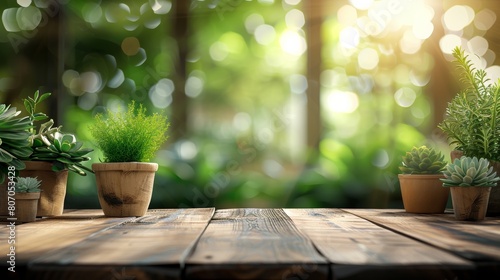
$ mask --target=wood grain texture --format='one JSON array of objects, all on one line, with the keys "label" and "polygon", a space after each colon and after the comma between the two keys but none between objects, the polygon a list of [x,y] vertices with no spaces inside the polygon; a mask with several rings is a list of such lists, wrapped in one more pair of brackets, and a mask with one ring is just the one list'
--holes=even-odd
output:
[{"label": "wood grain texture", "polygon": [[[63,214],[57,218],[45,219],[41,219],[35,222],[16,225],[15,230],[15,240],[16,262],[18,265],[25,264],[51,251],[70,246],[81,241],[98,232],[129,220],[132,218],[111,219],[105,218],[101,210],[82,210]],[[6,226],[2,226],[0,232],[0,252],[6,252],[10,246],[8,243],[9,230]],[[0,257],[2,265],[6,262],[7,258],[3,253]]]},{"label": "wood grain texture", "polygon": [[[198,208],[194,209],[181,209],[149,210],[144,217],[116,218],[110,218],[106,217],[90,219],[94,224],[100,221],[109,225],[98,229],[87,230],[90,223],[85,223],[88,219],[81,219],[82,211],[68,213],[66,217],[59,217],[46,221],[57,233],[53,231],[54,240],[51,239],[43,245],[54,249],[40,252],[31,247],[27,248],[25,243],[19,244],[19,250],[28,250],[31,254],[36,255],[36,259],[30,258],[29,269],[20,272],[30,279],[82,279],[82,275],[87,279],[180,279],[184,260],[209,222],[214,212],[214,208]],[[41,243],[38,234],[30,234],[30,240],[35,247]],[[70,234],[75,234],[80,237],[77,242],[67,243],[63,238],[75,239]],[[32,224],[38,229],[43,221]],[[26,229],[31,224],[25,224]],[[89,217],[86,213],[82,217]]]},{"label": "wood grain texture", "polygon": [[417,215],[409,214],[402,210],[380,209],[348,209],[346,211],[400,233],[443,249],[469,260],[478,261],[500,261],[500,219],[488,217],[483,221],[479,222],[469,222],[456,220],[453,215],[446,214],[438,215]]},{"label": "wood grain texture", "polygon": [[285,213],[291,218],[299,230],[303,231],[313,242],[316,247],[332,264],[333,278],[338,279],[362,279],[366,277],[378,277],[397,279],[401,277],[405,279],[451,279],[469,276],[473,268],[473,264],[444,251],[403,236],[339,209],[284,209]]},{"label": "wood grain texture", "polygon": [[300,232],[281,209],[226,209],[217,210],[211,222],[200,239],[193,253],[186,261],[186,279],[302,279],[307,276],[311,279],[327,279],[329,274],[326,260],[317,252],[308,238]]}]

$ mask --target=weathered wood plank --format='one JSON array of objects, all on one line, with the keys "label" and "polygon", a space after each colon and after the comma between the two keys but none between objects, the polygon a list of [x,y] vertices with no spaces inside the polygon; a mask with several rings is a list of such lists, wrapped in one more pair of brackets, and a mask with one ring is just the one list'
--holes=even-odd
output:
[{"label": "weathered wood plank", "polygon": [[315,249],[309,239],[298,230],[282,209],[226,209],[217,210],[211,222],[199,240],[192,255],[187,259],[185,273],[186,279],[306,279],[327,279],[329,275],[327,262]]},{"label": "weathered wood plank", "polygon": [[[75,212],[65,213],[61,216],[49,219],[42,219],[35,222],[22,224],[15,226],[15,242],[16,264],[20,265],[25,264],[42,255],[54,250],[66,247],[81,241],[95,233],[132,219],[133,218],[105,218],[101,210],[81,210]],[[9,248],[8,239],[10,235],[10,230],[6,224],[0,228],[0,252],[6,252]],[[2,265],[6,262],[7,258],[3,253],[0,257]]]},{"label": "weathered wood plank", "polygon": [[474,279],[497,279],[500,274],[500,218],[487,217],[484,221],[476,222],[457,221],[452,213],[435,215],[419,215],[408,213],[400,209],[346,209],[346,211],[400,233],[413,238],[442,249],[469,260],[473,261],[476,267],[474,273]]},{"label": "weathered wood plank", "polygon": [[385,209],[346,209],[346,211],[368,220],[435,246],[454,253],[467,259],[477,261],[500,261],[500,218],[486,217],[485,221],[477,222],[457,221],[452,214],[430,215],[418,215],[407,213],[403,210]]},{"label": "weathered wood plank", "polygon": [[469,277],[473,268],[473,264],[444,251],[440,250],[391,231],[351,214],[338,209],[284,209],[285,213],[291,218],[299,230],[303,231],[313,242],[318,249],[332,264],[333,278],[338,279],[362,279],[366,277],[385,279],[449,279]]},{"label": "weathered wood plank", "polygon": [[[192,209],[178,209],[150,210],[144,217],[119,218],[119,223],[88,234],[78,242],[58,247],[55,241],[51,241],[49,245],[55,245],[57,249],[46,253],[41,253],[31,248],[31,252],[37,254],[38,258],[30,263],[28,274],[31,279],[81,279],[81,274],[90,279],[117,279],[129,277],[135,277],[135,279],[180,279],[183,261],[209,222],[214,212],[213,208],[196,208]],[[50,221],[58,227],[59,233],[55,235],[61,238],[60,232],[71,231],[75,230],[74,226],[80,230],[85,229],[84,225],[66,224],[67,219],[57,218]],[[79,216],[79,212],[68,213],[74,220]],[[31,238],[38,238],[38,234],[31,234]],[[116,220],[115,218],[103,218],[107,221]]]}]

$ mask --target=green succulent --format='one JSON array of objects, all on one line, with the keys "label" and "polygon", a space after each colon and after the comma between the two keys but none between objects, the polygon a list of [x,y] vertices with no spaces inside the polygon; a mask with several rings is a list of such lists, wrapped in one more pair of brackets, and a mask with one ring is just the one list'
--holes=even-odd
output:
[{"label": "green succulent", "polygon": [[444,154],[424,145],[419,147],[413,147],[411,151],[407,152],[402,158],[403,159],[402,164],[399,168],[403,174],[439,174],[445,167],[447,163],[444,159]]},{"label": "green succulent", "polygon": [[39,180],[35,177],[18,177],[16,178],[15,191],[18,192],[27,192],[31,193],[36,192],[40,192],[41,181]]},{"label": "green succulent", "polygon": [[58,131],[51,135],[48,139],[50,145],[48,145],[44,142],[35,141],[33,148],[33,153],[30,158],[31,160],[38,161],[47,161],[52,162],[52,170],[56,171],[60,171],[67,169],[85,177],[86,171],[93,173],[91,169],[81,163],[90,160],[90,157],[86,156],[89,153],[93,151],[93,149],[86,148],[82,148],[83,144],[82,142],[78,142],[73,134],[63,133]]},{"label": "green succulent", "polygon": [[492,166],[490,166],[490,162],[485,158],[480,158],[463,156],[459,159],[455,159],[454,162],[449,164],[443,172],[445,178],[440,179],[445,187],[452,186],[468,187],[472,186],[481,187],[492,187],[497,185],[497,183],[500,179],[494,171]]},{"label": "green succulent", "polygon": [[2,183],[8,173],[9,166],[13,166],[17,170],[21,170],[25,168],[25,165],[21,159],[30,156],[32,152],[28,139],[30,135],[28,131],[31,127],[31,123],[29,117],[19,117],[20,112],[14,107],[10,107],[10,105],[0,104],[0,183]]},{"label": "green succulent", "polygon": [[37,133],[34,127],[34,122],[44,120],[48,118],[46,114],[36,112],[36,106],[41,102],[49,97],[52,93],[45,93],[40,96],[37,90],[33,98],[29,97],[24,100],[25,107],[28,112],[30,121],[33,127],[30,131],[31,135],[29,139],[33,153],[25,160],[52,162],[52,170],[57,171],[61,171],[67,169],[85,177],[87,171],[93,173],[91,169],[81,164],[91,159],[86,155],[93,151],[93,149],[87,148],[83,148],[83,143],[76,140],[76,138],[73,134],[61,132],[62,126],[57,127],[53,127],[54,121],[51,119],[40,125]]}]

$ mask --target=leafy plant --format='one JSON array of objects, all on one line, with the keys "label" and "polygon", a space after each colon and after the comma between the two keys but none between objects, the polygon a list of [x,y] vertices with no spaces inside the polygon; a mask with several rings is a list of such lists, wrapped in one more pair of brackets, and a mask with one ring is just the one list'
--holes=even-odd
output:
[{"label": "leafy plant", "polygon": [[443,186],[454,186],[467,187],[474,186],[489,187],[496,186],[498,181],[500,180],[490,163],[486,158],[482,158],[472,157],[463,156],[459,159],[455,159],[453,163],[448,164],[446,168],[443,172],[445,178],[442,178]]},{"label": "leafy plant", "polygon": [[37,105],[49,97],[52,93],[45,93],[39,96],[39,91],[36,91],[33,98],[29,97],[23,101],[32,125],[31,131],[30,141],[33,152],[27,159],[27,160],[52,162],[52,171],[60,171],[67,169],[80,175],[85,176],[87,171],[93,173],[91,169],[81,164],[91,159],[86,155],[93,151],[93,149],[87,148],[83,148],[83,143],[76,140],[76,138],[73,134],[61,132],[62,126],[57,127],[53,127],[54,121],[51,119],[40,125],[37,133],[34,124],[37,121],[42,121],[49,117],[45,114],[40,112],[36,112]]},{"label": "leafy plant", "polygon": [[444,159],[444,155],[432,148],[428,148],[428,147],[424,145],[419,147],[413,147],[411,151],[407,152],[406,153],[401,164],[402,166],[398,167],[403,174],[439,174],[445,167],[447,163]]},{"label": "leafy plant", "polygon": [[465,86],[452,100],[447,106],[445,119],[438,126],[447,136],[451,145],[455,145],[455,149],[462,151],[465,156],[474,156],[496,161],[500,161],[500,87],[498,82],[493,83],[487,79],[485,70],[474,68],[471,61],[461,48],[457,47],[453,50],[454,61],[461,71],[461,80]]},{"label": "leafy plant", "polygon": [[89,128],[92,135],[98,148],[102,150],[104,158],[103,162],[146,162],[151,160],[168,137],[166,133],[169,127],[166,116],[155,113],[151,115],[146,115],[146,110],[141,103],[137,109],[133,100],[129,105],[126,112],[115,112],[107,111],[107,117],[102,114],[97,114],[94,121]]},{"label": "leafy plant", "polygon": [[10,107],[10,105],[0,104],[0,184],[4,181],[7,174],[9,166],[15,167],[15,170],[21,170],[25,168],[25,165],[21,159],[30,156],[32,152],[28,139],[30,135],[28,131],[32,125],[28,117],[19,117],[20,112],[14,107]]},{"label": "leafy plant", "polygon": [[19,193],[20,192],[40,192],[41,181],[39,180],[35,177],[17,177],[16,180],[17,181],[15,185],[15,191]]}]

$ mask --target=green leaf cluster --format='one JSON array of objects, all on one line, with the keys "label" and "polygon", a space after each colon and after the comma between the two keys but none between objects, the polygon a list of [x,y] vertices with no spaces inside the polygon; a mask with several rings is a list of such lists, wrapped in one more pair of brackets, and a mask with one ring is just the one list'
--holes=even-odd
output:
[{"label": "green leaf cluster", "polygon": [[85,176],[87,171],[93,173],[91,169],[81,164],[91,159],[86,155],[93,151],[93,149],[87,148],[83,148],[83,143],[76,140],[76,138],[73,134],[61,132],[62,126],[56,127],[52,127],[55,122],[51,119],[40,125],[37,133],[34,124],[35,122],[44,120],[49,117],[45,114],[37,111],[36,106],[49,97],[52,93],[45,93],[41,95],[36,91],[33,98],[29,97],[24,100],[24,105],[28,113],[32,126],[31,131],[30,141],[33,152],[26,160],[52,162],[52,171],[61,171],[67,169],[80,175]]},{"label": "green leaf cluster", "polygon": [[137,107],[134,101],[129,104],[126,112],[113,112],[108,110],[106,116],[102,114],[97,114],[94,121],[89,128],[97,146],[102,152],[104,157],[103,162],[147,162],[151,160],[162,145],[168,138],[166,134],[170,124],[165,115],[155,113],[151,115],[146,115],[146,108],[141,104]]},{"label": "green leaf cluster", "polygon": [[443,186],[453,186],[468,187],[472,186],[479,187],[492,187],[497,185],[497,183],[500,179],[494,171],[488,159],[482,158],[462,156],[460,159],[455,159],[454,162],[449,164],[443,172],[445,178],[439,179],[443,182]]},{"label": "green leaf cluster", "polygon": [[32,152],[31,146],[28,140],[30,133],[28,132],[31,127],[31,123],[29,117],[19,117],[21,111],[17,111],[17,109],[4,104],[0,104],[0,184],[4,181],[5,177],[8,173],[8,167],[13,166],[17,170],[21,170],[25,168],[25,164],[22,162],[22,158],[29,157]]},{"label": "green leaf cluster", "polygon": [[411,151],[407,152],[402,158],[402,162],[399,168],[403,174],[439,174],[445,167],[447,163],[444,159],[444,154],[424,145],[419,147],[413,147]]},{"label": "green leaf cluster", "polygon": [[41,181],[39,180],[35,177],[16,177],[15,191],[19,193],[22,192],[31,192],[29,193],[36,192],[40,192]]},{"label": "green leaf cluster", "polygon": [[52,162],[52,170],[56,171],[60,171],[67,169],[85,177],[87,171],[93,173],[91,169],[82,164],[82,163],[91,159],[86,155],[94,150],[93,149],[87,148],[83,148],[83,143],[76,141],[75,135],[67,133],[55,132],[49,146],[42,142],[35,142],[33,148],[33,153],[30,158],[31,160],[38,161],[48,161]]},{"label": "green leaf cluster", "polygon": [[454,61],[461,71],[461,80],[465,86],[451,101],[447,106],[445,118],[438,126],[447,136],[450,143],[457,150],[463,151],[464,156],[474,156],[496,161],[500,161],[500,87],[498,83],[491,83],[486,76],[485,70],[474,68],[470,60],[461,48],[457,47],[453,50]]}]

